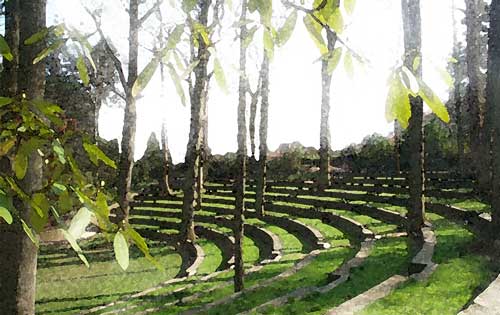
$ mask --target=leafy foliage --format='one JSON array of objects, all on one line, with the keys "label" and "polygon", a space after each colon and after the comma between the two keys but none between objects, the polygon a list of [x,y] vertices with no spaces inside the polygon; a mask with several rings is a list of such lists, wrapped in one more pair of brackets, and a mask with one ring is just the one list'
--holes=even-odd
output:
[{"label": "leafy foliage", "polygon": [[[409,96],[416,97],[421,97],[423,100],[436,115],[444,122],[448,123],[451,120],[446,107],[444,104],[434,92],[421,78],[417,78],[408,68],[403,66],[395,68],[388,82],[389,88],[386,104],[386,118],[388,122],[395,120],[399,121],[399,122],[403,128],[407,128],[409,119],[411,115],[410,100]],[[412,82],[416,83],[418,87],[416,91],[412,90]],[[414,67],[418,68],[420,61],[415,58]]]},{"label": "leafy foliage", "polygon": [[[111,222],[107,196],[98,188],[89,183],[80,170],[73,157],[73,139],[82,138],[85,151],[95,165],[99,160],[112,167],[116,167],[115,162],[108,158],[95,144],[88,142],[87,137],[80,134],[65,120],[62,109],[58,106],[41,100],[28,100],[23,96],[12,98],[1,98],[2,108],[0,115],[3,127],[0,136],[0,158],[9,162],[11,169],[0,168],[0,216],[7,224],[20,223],[26,233],[34,243],[38,245],[38,240],[35,234],[43,231],[48,224],[55,221],[66,239],[84,263],[88,266],[88,262],[76,241],[94,216],[100,229],[105,235],[114,234],[118,231],[132,229],[124,222]],[[23,182],[32,159],[37,156],[44,161],[42,165],[44,175],[41,187],[30,193],[25,191]],[[13,203],[14,198],[22,201],[25,206],[29,206],[29,222],[27,222]],[[145,255],[153,260],[141,237],[130,232],[126,235],[135,235],[131,239],[143,251]],[[69,228],[61,216],[71,215],[78,208],[78,204],[84,206],[73,216]]]}]

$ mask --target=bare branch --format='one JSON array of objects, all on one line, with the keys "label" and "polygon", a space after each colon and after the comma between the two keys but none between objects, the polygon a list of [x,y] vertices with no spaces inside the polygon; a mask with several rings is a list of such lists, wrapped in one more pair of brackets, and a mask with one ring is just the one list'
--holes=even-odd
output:
[{"label": "bare branch", "polygon": [[100,23],[94,14],[85,6],[84,7],[84,8],[89,15],[90,15],[94,22],[97,30],[101,38],[101,39],[104,43],[106,51],[113,61],[115,68],[119,75],[120,81],[125,92],[127,93],[128,91],[128,86],[127,81],[124,74],[123,68],[121,62],[111,47],[104,34],[100,26]]},{"label": "bare branch", "polygon": [[138,26],[141,27],[150,16],[156,11],[157,11],[162,3],[163,2],[159,0],[140,18],[138,22]]}]

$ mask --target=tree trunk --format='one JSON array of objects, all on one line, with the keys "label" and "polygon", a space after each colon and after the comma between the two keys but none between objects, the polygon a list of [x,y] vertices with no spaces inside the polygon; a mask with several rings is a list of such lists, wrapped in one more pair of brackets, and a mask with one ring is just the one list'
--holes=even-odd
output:
[{"label": "tree trunk", "polygon": [[[321,112],[320,135],[320,147],[319,151],[320,161],[319,165],[320,169],[318,181],[318,187],[321,192],[330,185],[330,161],[331,139],[329,124],[330,106],[330,95],[332,76],[328,71],[328,60],[324,59],[322,62],[322,69],[321,73],[322,81],[322,95]],[[335,48],[337,37],[331,30],[327,29],[327,39],[328,49],[331,53]]]},{"label": "tree trunk", "polygon": [[[202,122],[202,104],[204,104],[206,95],[205,93],[208,83],[207,65],[209,56],[208,48],[200,35],[198,39],[199,45],[197,55],[199,62],[194,70],[195,76],[195,82],[193,90],[191,94],[191,118],[190,131],[185,160],[186,169],[183,191],[184,191],[182,215],[180,234],[182,241],[193,241],[197,238],[194,229],[194,211],[196,206],[197,198],[196,194],[197,190],[197,180],[199,172],[201,137],[200,133]],[[208,12],[212,0],[205,1],[198,1],[199,12],[198,22],[207,27]]]},{"label": "tree trunk", "polygon": [[480,69],[482,61],[481,54],[481,31],[482,27],[481,20],[484,4],[483,0],[465,0],[466,10],[465,20],[467,28],[466,37],[467,47],[466,45],[467,73],[469,80],[467,91],[467,100],[468,112],[470,123],[470,145],[473,171],[478,181],[478,190],[484,193],[487,188],[489,180],[486,178],[489,176],[484,173],[485,168],[484,163],[489,150],[485,148],[487,135],[483,129],[484,123],[484,92],[483,88],[484,84],[484,78]]},{"label": "tree trunk", "polygon": [[205,89],[204,96],[204,101],[202,105],[201,112],[202,121],[201,125],[200,134],[201,139],[200,152],[201,153],[199,166],[198,175],[196,179],[196,205],[195,210],[197,211],[201,210],[202,206],[202,195],[204,191],[204,187],[205,173],[206,170],[205,165],[209,155],[208,142],[208,92],[209,88],[210,78],[209,78]]},{"label": "tree trunk", "polygon": [[461,46],[458,41],[457,34],[456,7],[455,0],[453,0],[452,5],[453,36],[453,43],[454,49],[453,56],[456,60],[455,64],[453,65],[454,79],[453,99],[455,107],[456,140],[457,142],[457,156],[458,166],[457,171],[462,174],[465,170],[464,165],[465,150],[464,141],[464,131],[462,115],[462,108],[463,102],[460,89],[461,83],[463,79],[463,72],[459,61],[460,59]]},{"label": "tree trunk", "polygon": [[136,108],[136,102],[135,98],[132,94],[132,88],[138,76],[138,51],[139,43],[138,39],[139,25],[138,9],[139,5],[139,0],[130,0],[129,13],[130,18],[129,41],[129,53],[128,74],[126,94],[126,102],[122,134],[121,151],[119,167],[119,179],[118,188],[119,200],[123,213],[124,219],[128,221],[129,212],[130,208],[129,203],[129,193],[131,188],[132,172],[134,161],[135,141],[137,117]]},{"label": "tree trunk", "polygon": [[161,141],[163,160],[163,176],[161,184],[162,186],[162,193],[166,196],[170,196],[174,194],[170,186],[169,179],[169,173],[171,161],[171,157],[168,145],[166,126],[163,122],[161,133]]},{"label": "tree trunk", "polygon": [[255,126],[257,110],[259,91],[259,87],[258,85],[256,92],[252,94],[250,106],[250,117],[249,128],[251,152],[251,157],[255,162],[255,153],[256,149],[255,140]]},{"label": "tree trunk", "polygon": [[[2,269],[0,276],[0,309],[3,314],[35,314],[35,306],[36,273],[37,261],[37,248],[25,233],[19,220],[15,220],[12,225],[0,224],[0,265]],[[9,43],[15,52],[19,51],[19,58],[18,85],[19,90],[25,93],[28,99],[42,98],[45,90],[45,70],[43,62],[33,65],[33,61],[42,48],[42,43],[28,46],[19,44],[19,50],[15,47],[17,39],[17,17],[19,17],[19,40],[16,44],[23,43],[28,38],[45,27],[46,15],[46,0],[21,1],[17,2],[10,0],[7,10],[7,26],[13,33]],[[36,153],[30,156],[28,168],[26,176],[22,183],[23,190],[30,195],[35,191],[42,188],[42,161],[39,155]],[[21,202],[16,202],[19,214],[26,222],[30,223],[30,212],[32,211],[28,205]],[[10,88],[16,85],[10,82]]]},{"label": "tree trunk", "polygon": [[260,141],[259,148],[259,158],[256,185],[256,195],[255,208],[257,215],[262,216],[264,215],[264,208],[265,200],[264,198],[266,186],[267,160],[267,154],[268,148],[267,144],[268,128],[269,91],[269,59],[264,51],[264,56],[261,71],[262,84],[261,87],[261,110],[260,114],[259,137]]},{"label": "tree trunk", "polygon": [[398,177],[401,172],[401,138],[402,134],[401,127],[398,121],[396,119],[394,122],[394,139],[395,167],[395,171]]},{"label": "tree trunk", "polygon": [[493,177],[492,184],[492,191],[495,192],[492,196],[492,210],[493,233],[492,238],[500,239],[500,185],[500,75],[500,0],[492,0],[490,7],[490,24],[488,48],[489,46],[488,59],[487,94],[487,107],[491,116],[491,125],[493,133],[493,140],[492,151],[493,155],[492,162]]},{"label": "tree trunk", "polygon": [[[410,96],[411,115],[408,132],[409,134],[408,144],[409,152],[409,171],[408,175],[409,193],[408,223],[407,230],[408,228],[409,251],[411,256],[417,252],[423,244],[423,236],[422,229],[425,223],[424,190],[424,143],[423,120],[423,100],[419,97]],[[420,4],[420,0],[402,0],[402,7],[404,31],[405,59],[405,66],[412,70],[415,58],[421,58],[421,27]],[[413,71],[418,78],[422,77],[421,61],[419,67]]]},{"label": "tree trunk", "polygon": [[[246,142],[247,133],[246,126],[246,48],[244,44],[244,40],[247,36],[247,30],[246,26],[243,22],[240,28],[240,61],[239,84],[239,97],[237,117],[238,130],[237,139],[238,146],[237,155],[238,171],[236,181],[235,212],[234,217],[235,228],[234,233],[235,242],[234,247],[235,264],[234,285],[235,293],[244,289],[244,284],[243,238],[244,232],[245,191],[247,151]],[[247,1],[243,0],[240,21],[246,21],[247,5]]]}]

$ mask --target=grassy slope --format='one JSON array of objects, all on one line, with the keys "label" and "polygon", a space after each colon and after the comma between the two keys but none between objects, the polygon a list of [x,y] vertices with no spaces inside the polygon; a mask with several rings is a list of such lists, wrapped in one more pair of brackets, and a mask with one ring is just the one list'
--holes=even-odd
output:
[{"label": "grassy slope", "polygon": [[434,261],[440,265],[430,278],[424,282],[411,281],[400,288],[387,297],[375,303],[362,312],[363,315],[389,314],[418,314],[455,315],[474,295],[475,289],[488,283],[491,276],[486,259],[470,252],[469,247],[473,237],[467,230],[435,215],[429,214],[434,224],[438,241],[434,257]]}]

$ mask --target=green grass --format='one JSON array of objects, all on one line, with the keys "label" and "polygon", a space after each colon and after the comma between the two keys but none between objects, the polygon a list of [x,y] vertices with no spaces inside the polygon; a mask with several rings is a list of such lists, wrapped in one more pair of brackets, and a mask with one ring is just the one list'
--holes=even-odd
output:
[{"label": "green grass", "polygon": [[384,239],[377,242],[372,253],[361,266],[352,270],[350,279],[329,292],[322,294],[314,294],[302,299],[289,301],[285,306],[279,307],[268,307],[259,314],[287,315],[294,314],[323,314],[328,310],[348,300],[378,284],[384,281],[393,275],[401,272],[405,270],[407,265],[407,257],[406,244],[404,239]]},{"label": "green grass", "polygon": [[[157,270],[142,255],[135,247],[131,247],[131,258],[129,268],[123,272],[116,262],[111,247],[98,244],[101,249],[99,254],[87,256],[90,262],[89,270],[79,261],[75,254],[69,254],[73,256],[62,260],[44,257],[43,251],[62,250],[72,253],[68,248],[59,248],[55,246],[46,246],[41,249],[39,268],[37,274],[37,314],[75,314],[80,309],[85,309],[114,301],[122,296],[140,291],[172,278],[179,270],[181,259],[170,247],[157,246],[151,248],[151,252],[155,257],[165,268],[165,272]],[[96,242],[82,242],[82,248],[85,252],[94,246]]]},{"label": "green grass", "polygon": [[359,315],[392,314],[418,314],[455,315],[474,295],[477,287],[484,287],[491,279],[492,274],[489,270],[487,260],[482,256],[472,253],[469,248],[474,238],[467,230],[435,215],[428,214],[429,218],[433,220],[438,241],[433,260],[440,265],[427,281],[421,282],[411,281],[396,290],[392,294],[368,307]]},{"label": "green grass", "polygon": [[[141,301],[137,301],[140,305],[129,312],[125,312],[122,314],[133,314],[141,310],[153,307],[160,307],[166,304],[175,302],[180,298],[190,296],[194,294],[201,294],[200,298],[186,305],[168,305],[164,309],[157,314],[176,314],[183,310],[227,296],[233,292],[233,287],[231,282],[226,284],[227,281],[232,280],[234,272],[231,270],[222,273],[216,277],[201,283],[197,283],[192,287],[182,291],[174,295],[165,295],[182,285],[174,286],[155,292]],[[302,245],[298,239],[281,228],[272,225],[268,225],[257,219],[248,219],[249,223],[261,226],[278,235],[282,242],[284,255],[281,261],[267,265],[257,272],[249,274],[245,277],[245,282],[246,286],[250,286],[263,280],[274,276],[288,269],[301,257]],[[223,285],[223,287],[207,292],[216,285]]]}]

